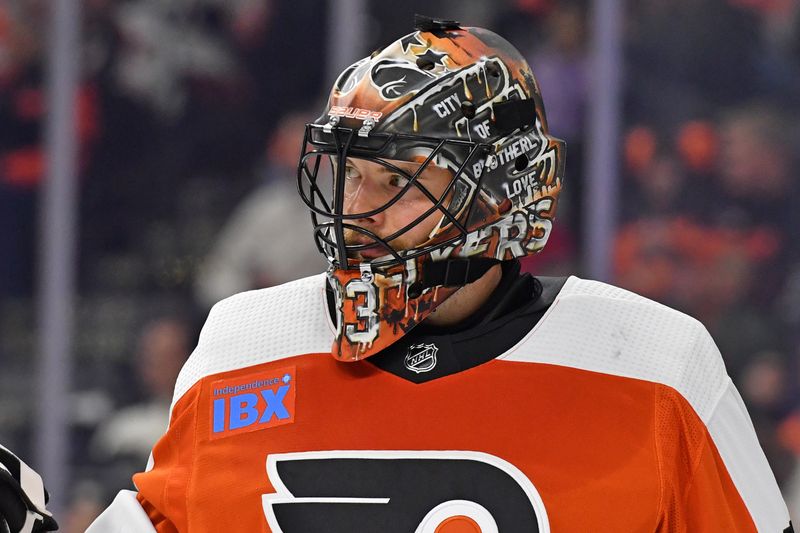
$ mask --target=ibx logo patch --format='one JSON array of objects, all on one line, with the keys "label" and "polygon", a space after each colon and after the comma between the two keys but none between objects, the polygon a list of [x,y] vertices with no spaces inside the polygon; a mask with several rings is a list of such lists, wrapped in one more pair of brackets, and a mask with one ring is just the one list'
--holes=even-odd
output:
[{"label": "ibx logo patch", "polygon": [[212,439],[269,428],[294,422],[296,387],[296,368],[291,366],[238,377],[219,380],[212,383],[210,392],[212,399],[212,416],[211,435]]},{"label": "ibx logo patch", "polygon": [[437,360],[436,356],[439,348],[433,343],[429,344],[417,344],[410,346],[404,361],[406,368],[418,374],[430,371],[436,366]]}]

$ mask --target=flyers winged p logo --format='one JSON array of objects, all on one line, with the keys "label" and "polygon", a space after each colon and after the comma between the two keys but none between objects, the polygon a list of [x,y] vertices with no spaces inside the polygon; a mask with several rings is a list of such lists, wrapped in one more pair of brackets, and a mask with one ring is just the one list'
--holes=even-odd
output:
[{"label": "flyers winged p logo", "polygon": [[271,531],[289,533],[316,531],[339,533],[358,531],[379,531],[387,533],[445,533],[465,530],[464,525],[479,533],[549,533],[550,529],[544,505],[535,487],[521,471],[503,459],[485,453],[466,451],[321,451],[269,455],[267,459],[267,471],[275,492],[262,496],[263,508]]},{"label": "flyers winged p logo", "polygon": [[388,100],[394,100],[399,98],[407,93],[414,87],[418,87],[420,83],[427,79],[433,79],[435,76],[418,68],[412,63],[408,61],[387,59],[377,62],[372,68],[370,72],[370,78],[374,87],[379,91],[383,99]]}]

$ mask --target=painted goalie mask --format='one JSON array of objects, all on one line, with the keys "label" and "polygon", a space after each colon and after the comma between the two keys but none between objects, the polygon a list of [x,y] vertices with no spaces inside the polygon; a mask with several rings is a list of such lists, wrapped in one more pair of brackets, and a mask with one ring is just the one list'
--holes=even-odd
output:
[{"label": "painted goalie mask", "polygon": [[[331,352],[338,360],[355,361],[377,353],[411,330],[461,287],[480,278],[493,264],[539,252],[548,240],[562,182],[566,144],[550,136],[539,90],[529,66],[516,49],[499,36],[482,28],[460,27],[457,23],[417,17],[416,31],[346,68],[334,85],[325,112],[316,122],[307,125],[297,177],[300,195],[311,211],[316,243],[331,265],[328,274],[335,297],[337,335]],[[372,203],[352,201],[354,176],[374,169],[386,174],[389,186],[376,186],[360,195],[371,194]],[[376,222],[392,209],[395,220],[407,220],[406,225],[385,230]],[[425,180],[434,172],[438,181]],[[420,239],[419,227],[427,228]]]}]

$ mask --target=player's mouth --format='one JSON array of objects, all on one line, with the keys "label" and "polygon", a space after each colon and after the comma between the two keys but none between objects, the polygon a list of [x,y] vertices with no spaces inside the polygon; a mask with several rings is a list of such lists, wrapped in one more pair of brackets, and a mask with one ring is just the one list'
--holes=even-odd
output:
[{"label": "player's mouth", "polygon": [[358,258],[368,260],[372,260],[380,258],[390,254],[383,246],[375,244],[366,248],[356,251],[355,254]]},{"label": "player's mouth", "polygon": [[390,252],[383,246],[370,239],[351,238],[353,239],[348,239],[347,244],[350,246],[363,246],[365,247],[351,251],[351,256],[357,259],[370,261],[390,255]]}]

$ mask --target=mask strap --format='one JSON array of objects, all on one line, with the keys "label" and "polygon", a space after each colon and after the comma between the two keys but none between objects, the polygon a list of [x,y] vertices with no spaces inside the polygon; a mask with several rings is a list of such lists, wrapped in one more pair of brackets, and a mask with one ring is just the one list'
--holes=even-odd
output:
[{"label": "mask strap", "polygon": [[469,259],[452,259],[429,263],[424,270],[423,277],[411,286],[408,293],[409,297],[416,298],[420,296],[424,290],[438,286],[449,287],[461,287],[475,281],[481,277],[493,266],[501,262],[497,259],[481,257]]},{"label": "mask strap", "polygon": [[493,108],[495,119],[495,125],[498,131],[508,134],[518,129],[523,130],[534,125],[536,118],[536,112],[535,101],[532,99],[515,99],[496,103]]}]

